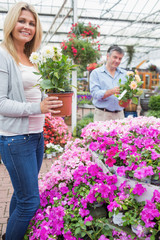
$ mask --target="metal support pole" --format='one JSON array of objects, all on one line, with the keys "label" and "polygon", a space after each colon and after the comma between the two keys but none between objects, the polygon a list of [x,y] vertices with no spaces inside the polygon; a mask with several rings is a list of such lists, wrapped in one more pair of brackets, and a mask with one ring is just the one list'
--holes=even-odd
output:
[{"label": "metal support pole", "polygon": [[[72,122],[71,120],[72,124],[72,134],[73,132],[73,131],[77,124],[77,71],[73,71],[72,74],[72,85],[76,87],[73,87],[72,89],[74,93],[73,97],[72,98]],[[73,24],[77,23],[77,0],[72,0],[73,14]]]}]

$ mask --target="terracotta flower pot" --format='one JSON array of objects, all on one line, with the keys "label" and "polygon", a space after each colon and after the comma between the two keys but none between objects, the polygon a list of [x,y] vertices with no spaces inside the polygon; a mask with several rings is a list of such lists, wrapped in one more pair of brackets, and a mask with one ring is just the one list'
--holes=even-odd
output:
[{"label": "terracotta flower pot", "polygon": [[51,114],[54,115],[56,117],[61,117],[70,116],[72,112],[72,100],[73,92],[66,92],[62,93],[48,93],[48,95],[53,96],[59,97],[57,98],[63,102],[63,104],[61,107],[54,109],[56,110],[60,110],[61,112],[57,114]]},{"label": "terracotta flower pot", "polygon": [[125,102],[122,100],[119,101],[119,105],[122,107],[126,108],[131,102],[131,99],[129,99]]}]

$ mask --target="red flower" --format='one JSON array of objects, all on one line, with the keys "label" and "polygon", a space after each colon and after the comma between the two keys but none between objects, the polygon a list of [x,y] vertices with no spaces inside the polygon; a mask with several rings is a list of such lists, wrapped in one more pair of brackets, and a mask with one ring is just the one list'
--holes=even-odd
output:
[{"label": "red flower", "polygon": [[93,63],[89,64],[89,66],[87,68],[88,71],[94,70],[97,66],[99,64],[95,63]]},{"label": "red flower", "polygon": [[77,53],[77,49],[73,48],[72,52],[73,50],[73,53]]},{"label": "red flower", "polygon": [[108,157],[105,163],[110,167],[114,167],[113,166],[116,161],[114,158],[110,157]]}]

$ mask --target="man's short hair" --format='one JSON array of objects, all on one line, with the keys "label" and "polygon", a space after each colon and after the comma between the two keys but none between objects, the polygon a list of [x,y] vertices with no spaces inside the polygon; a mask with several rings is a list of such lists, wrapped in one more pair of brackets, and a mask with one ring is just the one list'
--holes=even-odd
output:
[{"label": "man's short hair", "polygon": [[112,52],[115,51],[119,52],[119,53],[124,55],[124,50],[117,45],[111,45],[107,51],[108,54],[109,52],[110,56]]}]

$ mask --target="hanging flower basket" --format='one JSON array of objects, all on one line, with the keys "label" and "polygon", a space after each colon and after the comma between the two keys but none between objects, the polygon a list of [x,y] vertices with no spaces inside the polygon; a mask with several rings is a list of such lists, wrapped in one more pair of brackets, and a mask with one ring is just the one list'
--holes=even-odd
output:
[{"label": "hanging flower basket", "polygon": [[69,34],[74,33],[78,38],[79,36],[86,37],[92,37],[90,38],[95,39],[100,36],[99,27],[100,29],[99,25],[95,26],[93,25],[89,22],[87,25],[84,23],[77,23],[73,24],[70,32],[69,33]]},{"label": "hanging flower basket", "polygon": [[62,52],[64,55],[68,55],[74,62],[74,63],[79,65],[82,68],[86,69],[87,65],[91,63],[97,62],[101,55],[100,52],[100,48],[99,41],[95,41],[95,39],[100,34],[97,29],[99,27],[94,27],[90,24],[86,26],[81,23],[79,23],[72,26],[71,30],[68,35],[68,39],[62,42],[61,44]]},{"label": "hanging flower basket", "polygon": [[74,63],[79,65],[85,68],[86,70],[87,65],[90,63],[96,62],[100,57],[100,47],[95,43],[90,42],[88,39],[76,38],[71,38],[67,41],[64,41],[61,45],[62,49],[62,53],[65,55],[68,55],[72,60],[73,58]]}]

